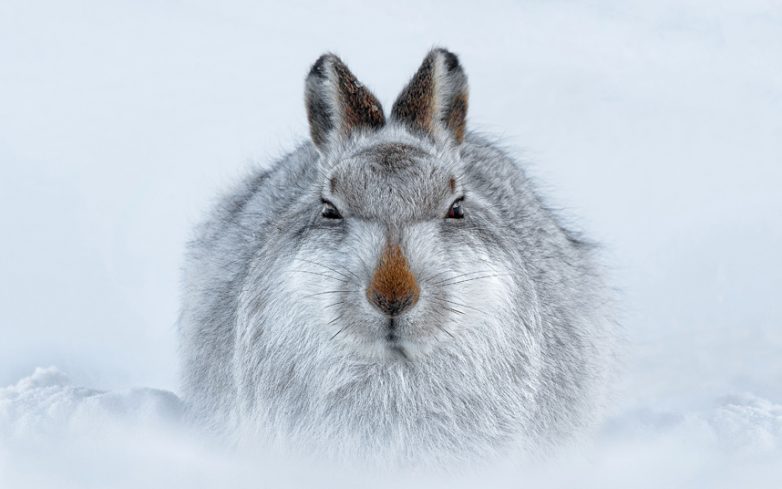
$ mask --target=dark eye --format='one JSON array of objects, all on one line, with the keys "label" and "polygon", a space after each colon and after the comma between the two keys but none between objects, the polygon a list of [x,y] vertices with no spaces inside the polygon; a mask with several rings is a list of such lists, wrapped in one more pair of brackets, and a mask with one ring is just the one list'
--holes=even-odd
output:
[{"label": "dark eye", "polygon": [[337,208],[329,201],[323,200],[322,203],[323,204],[322,211],[322,217],[329,219],[342,219],[341,215]]},{"label": "dark eye", "polygon": [[462,204],[463,199],[459,199],[453,203],[448,212],[446,218],[453,219],[462,219],[464,216],[464,212]]}]

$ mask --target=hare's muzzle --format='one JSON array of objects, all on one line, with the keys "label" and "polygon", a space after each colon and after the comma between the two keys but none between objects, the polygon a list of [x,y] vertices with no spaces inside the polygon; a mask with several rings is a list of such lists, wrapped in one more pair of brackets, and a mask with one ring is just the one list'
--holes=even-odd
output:
[{"label": "hare's muzzle", "polygon": [[367,290],[367,300],[387,316],[398,316],[415,305],[418,301],[420,294],[420,289],[404,255],[399,245],[388,245],[384,251]]}]

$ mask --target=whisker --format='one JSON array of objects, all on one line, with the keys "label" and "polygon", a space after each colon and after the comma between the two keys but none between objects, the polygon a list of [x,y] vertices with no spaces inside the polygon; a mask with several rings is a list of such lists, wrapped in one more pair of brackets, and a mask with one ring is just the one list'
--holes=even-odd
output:
[{"label": "whisker", "polygon": [[485,312],[479,309],[458,302],[452,301],[440,297],[432,296],[431,299],[455,305],[456,306],[474,310],[474,311],[479,312],[483,314],[487,314]]},{"label": "whisker", "polygon": [[325,291],[304,296],[304,298],[308,298],[310,297],[328,294],[341,293],[347,293],[354,292],[358,291],[355,289],[351,289],[353,290],[337,290]]},{"label": "whisker", "polygon": [[453,280],[465,277],[472,275],[485,274],[492,273],[494,270],[479,270],[481,271],[476,271],[455,275],[442,280],[435,283],[432,285],[440,285]]},{"label": "whisker", "polygon": [[442,326],[438,324],[435,325],[439,328],[437,329],[439,329],[447,334],[452,338],[455,338],[455,336],[449,331]]},{"label": "whisker", "polygon": [[480,279],[500,277],[501,276],[511,276],[511,274],[493,274],[491,275],[487,275],[476,277],[471,278],[454,282],[442,284],[444,286],[451,286]]},{"label": "whisker", "polygon": [[[337,331],[330,339],[330,341],[334,339],[341,333],[352,325],[352,323],[348,323]],[[336,319],[338,319],[342,317],[341,315],[340,317]]]},{"label": "whisker", "polygon": [[462,315],[466,314],[464,312],[457,309],[445,306],[443,306],[443,309],[459,314]]},{"label": "whisker", "polygon": [[320,276],[325,277],[345,283],[349,283],[349,281],[344,279],[337,278],[327,274],[312,271],[302,270],[298,270],[292,269],[288,271],[292,272],[307,273]]},{"label": "whisker", "polygon": [[[347,279],[351,278],[349,276],[335,269],[317,262],[298,257],[293,259],[306,262],[317,265],[332,271]],[[360,281],[361,279],[351,271],[346,268],[344,269],[354,277]]]}]

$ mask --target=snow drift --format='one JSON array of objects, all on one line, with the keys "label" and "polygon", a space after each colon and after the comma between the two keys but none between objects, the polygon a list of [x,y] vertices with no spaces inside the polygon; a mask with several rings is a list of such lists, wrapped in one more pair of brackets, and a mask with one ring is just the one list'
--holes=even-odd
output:
[{"label": "snow drift", "polygon": [[[174,393],[153,389],[135,389],[119,392],[104,392],[72,385],[67,376],[55,368],[37,368],[32,375],[0,390],[0,484],[4,487],[184,487],[252,487],[270,482],[282,487],[361,487],[370,482],[377,484],[376,475],[358,471],[337,473],[309,461],[282,460],[262,451],[228,447],[210,439],[185,422],[183,406]],[[710,408],[686,412],[646,409],[617,413],[608,419],[592,439],[568,448],[552,460],[531,466],[468,467],[457,477],[444,474],[390,474],[382,487],[397,487],[401,480],[410,487],[536,486],[623,487],[777,487],[782,477],[782,405],[746,393],[716,400]]]}]

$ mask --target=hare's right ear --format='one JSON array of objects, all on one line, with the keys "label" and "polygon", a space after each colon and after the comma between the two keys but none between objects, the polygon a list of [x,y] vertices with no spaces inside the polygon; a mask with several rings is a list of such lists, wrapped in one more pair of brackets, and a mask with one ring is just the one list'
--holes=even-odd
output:
[{"label": "hare's right ear", "polygon": [[426,57],[416,73],[393,105],[391,115],[392,120],[400,122],[414,131],[431,137],[436,140],[450,140],[460,145],[465,138],[468,97],[467,78],[456,55],[442,48],[434,48]]},{"label": "hare's right ear", "polygon": [[340,58],[332,54],[325,54],[318,59],[311,69],[306,81],[306,104],[312,141],[321,152],[325,152],[331,144],[347,138],[356,130],[374,130],[384,127],[385,121],[382,106],[373,94],[357,80]]}]

